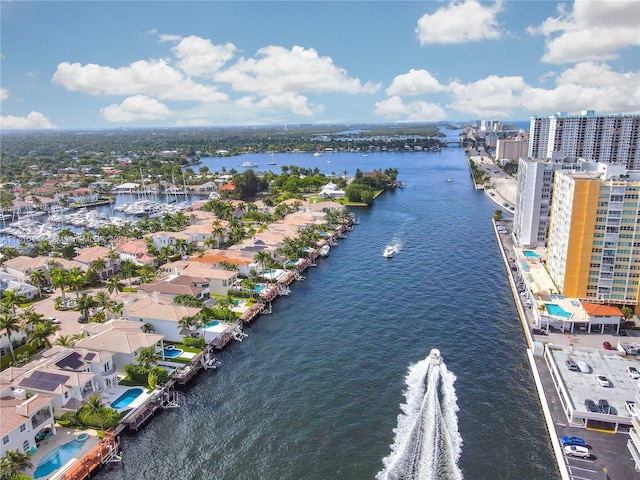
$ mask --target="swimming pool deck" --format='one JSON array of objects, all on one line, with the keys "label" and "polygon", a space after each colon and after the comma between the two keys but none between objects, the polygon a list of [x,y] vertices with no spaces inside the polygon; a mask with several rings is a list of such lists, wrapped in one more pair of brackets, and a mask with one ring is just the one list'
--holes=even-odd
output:
[{"label": "swimming pool deck", "polygon": [[43,477],[52,480],[59,477],[65,469],[79,459],[100,441],[96,431],[92,429],[83,430],[83,431],[62,427],[56,425],[56,434],[41,442],[37,450],[30,458],[33,467],[24,471],[23,473],[33,478],[34,473],[42,459],[51,452],[65,444],[74,440],[82,433],[88,434],[87,440],[79,451],[64,465],[51,474]]}]

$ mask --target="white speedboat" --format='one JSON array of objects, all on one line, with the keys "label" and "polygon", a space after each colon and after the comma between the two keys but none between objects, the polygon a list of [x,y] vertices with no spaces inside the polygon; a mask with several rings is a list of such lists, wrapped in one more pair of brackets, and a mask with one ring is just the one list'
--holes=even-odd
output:
[{"label": "white speedboat", "polygon": [[429,356],[430,362],[433,365],[439,365],[441,360],[440,355],[440,351],[437,349],[432,349]]},{"label": "white speedboat", "polygon": [[330,246],[327,244],[326,244],[322,246],[320,250],[320,255],[321,257],[325,257],[328,256],[330,250]]},{"label": "white speedboat", "polygon": [[388,258],[392,258],[395,254],[395,248],[392,246],[387,246],[384,251],[383,254],[384,257]]},{"label": "white speedboat", "polygon": [[318,151],[313,154],[315,158],[316,157],[322,156],[322,153]]},{"label": "white speedboat", "polygon": [[450,177],[449,176],[447,181],[450,182],[452,181],[452,178]]},{"label": "white speedboat", "polygon": [[253,162],[247,161],[246,161],[241,164],[241,167],[245,168],[249,168],[258,167],[258,164]]}]

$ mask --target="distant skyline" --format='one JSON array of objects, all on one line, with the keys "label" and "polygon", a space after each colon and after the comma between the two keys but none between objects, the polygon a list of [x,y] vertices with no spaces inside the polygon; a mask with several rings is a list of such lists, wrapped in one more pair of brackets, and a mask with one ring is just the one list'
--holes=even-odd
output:
[{"label": "distant skyline", "polygon": [[205,126],[462,121],[478,119],[516,120],[563,111],[574,115],[589,108],[599,114],[640,113],[640,3],[636,0],[556,2],[552,1],[260,1],[139,1],[115,2],[85,1],[0,1],[0,128],[88,128]]}]

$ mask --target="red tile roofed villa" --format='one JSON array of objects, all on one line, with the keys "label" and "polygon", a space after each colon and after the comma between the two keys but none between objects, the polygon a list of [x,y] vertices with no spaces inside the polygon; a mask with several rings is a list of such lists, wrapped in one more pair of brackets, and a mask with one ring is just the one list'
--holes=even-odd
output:
[{"label": "red tile roofed villa", "polygon": [[38,271],[47,272],[51,267],[51,265],[56,264],[63,269],[68,270],[74,267],[78,267],[82,270],[86,271],[88,267],[82,263],[72,260],[67,260],[61,257],[38,256],[34,258],[25,256],[18,256],[4,262],[4,268],[6,272],[20,279],[27,279],[33,271]]},{"label": "red tile roofed villa", "polygon": [[140,265],[151,264],[155,261],[155,257],[148,254],[148,249],[147,245],[144,241],[130,238],[127,238],[116,243],[114,249],[119,253],[122,260],[128,259]]},{"label": "red tile roofed villa", "polygon": [[597,325],[601,327],[601,333],[603,333],[605,326],[610,326],[616,330],[616,333],[619,333],[621,321],[624,315],[618,307],[591,303],[582,301],[581,304],[588,316],[589,320],[589,325],[588,330],[591,334],[591,327]]},{"label": "red tile roofed villa", "polygon": [[103,280],[114,275],[120,263],[119,259],[112,261],[109,257],[110,250],[108,248],[99,246],[76,249],[77,254],[74,260],[81,263],[86,266],[86,269],[90,268],[93,262],[100,260],[104,260],[106,266],[101,270],[102,278]]},{"label": "red tile roofed villa", "polygon": [[209,287],[210,295],[227,295],[229,290],[237,280],[239,272],[214,268],[210,268],[205,264],[199,264],[195,262],[191,262],[191,264],[184,270],[183,274],[185,275],[197,277],[203,277],[209,280]]},{"label": "red tile roofed villa", "polygon": [[239,273],[248,274],[253,263],[253,258],[254,254],[246,254],[236,250],[220,250],[214,249],[205,251],[203,255],[195,255],[190,258],[188,262],[193,262],[199,264],[205,264],[209,265],[213,268],[220,268],[222,261],[236,266]]},{"label": "red tile roofed villa", "polygon": [[32,454],[36,451],[38,440],[43,436],[41,432],[48,428],[52,435],[56,432],[51,396],[39,394],[26,398],[25,392],[17,393],[8,389],[3,389],[0,398],[0,438],[4,439],[0,446],[0,457],[4,457],[8,450],[16,450],[20,452]]},{"label": "red tile roofed villa", "polygon": [[218,188],[218,191],[226,192],[230,192],[235,190],[235,187],[232,182],[228,182]]}]

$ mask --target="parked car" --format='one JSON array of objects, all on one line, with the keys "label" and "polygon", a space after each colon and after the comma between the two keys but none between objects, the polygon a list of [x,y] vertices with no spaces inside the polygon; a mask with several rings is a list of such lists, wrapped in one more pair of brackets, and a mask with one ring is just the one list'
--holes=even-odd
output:
[{"label": "parked car", "polygon": [[532,328],[531,331],[532,334],[537,335],[547,335],[547,333],[545,330],[537,328]]},{"label": "parked car", "polygon": [[640,373],[636,368],[632,366],[628,366],[626,369],[626,370],[628,374],[631,378],[636,379],[640,378]]},{"label": "parked car", "polygon": [[596,379],[601,386],[606,387],[610,387],[612,386],[610,381],[608,380],[606,376],[602,375],[596,375]]},{"label": "parked car", "polygon": [[581,360],[576,361],[576,363],[578,366],[580,371],[584,373],[591,373],[592,371],[592,369],[590,365],[585,362]]},{"label": "parked car", "polygon": [[604,344],[602,345],[605,350],[609,350],[611,351],[616,350],[611,344],[610,342],[606,341],[602,343]]},{"label": "parked car", "polygon": [[607,400],[605,399],[600,399],[598,403],[598,406],[601,412],[606,414],[610,414],[611,412],[611,408]]},{"label": "parked car", "polygon": [[84,315],[82,315],[77,319],[78,323],[87,323],[87,321]]},{"label": "parked car", "polygon": [[600,411],[598,407],[593,400],[589,399],[585,399],[585,406],[588,412],[599,413]]},{"label": "parked car", "polygon": [[61,322],[58,318],[52,317],[47,317],[49,318],[45,318],[45,320],[50,322],[51,323],[56,324],[60,324]]},{"label": "parked car", "polygon": [[585,446],[585,442],[583,438],[574,436],[565,436],[561,437],[561,442],[562,446],[572,445],[579,446]]},{"label": "parked car", "polygon": [[589,458],[590,457],[590,453],[588,449],[586,447],[582,446],[570,445],[572,446],[565,446],[564,449],[566,455],[568,455],[585,458]]},{"label": "parked car", "polygon": [[574,361],[568,360],[566,362],[567,368],[571,371],[579,371],[579,367],[578,366]]}]

